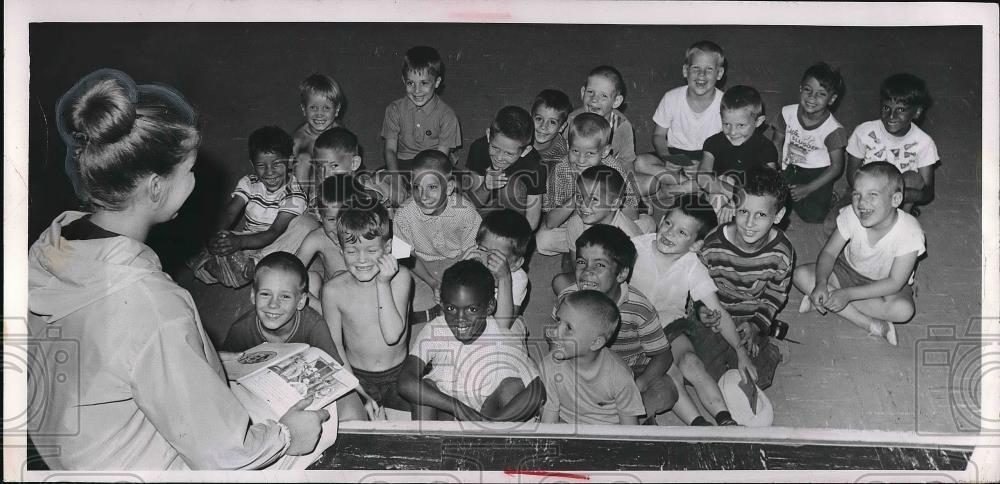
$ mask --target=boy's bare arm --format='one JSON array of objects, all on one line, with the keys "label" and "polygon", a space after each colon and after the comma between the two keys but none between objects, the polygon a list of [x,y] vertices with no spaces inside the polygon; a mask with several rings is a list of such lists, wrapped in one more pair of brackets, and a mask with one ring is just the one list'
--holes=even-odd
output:
[{"label": "boy's bare arm", "polygon": [[397,139],[394,137],[385,139],[384,150],[384,158],[387,170],[391,173],[399,171],[399,168],[397,154]]},{"label": "boy's bare arm", "polygon": [[852,189],[854,186],[854,178],[857,171],[863,164],[863,160],[854,156],[847,152],[847,158],[846,171],[847,181]]},{"label": "boy's bare arm", "polygon": [[[915,265],[917,257],[917,251],[895,257],[891,266],[889,276],[865,285],[849,287],[843,287],[835,292],[842,291],[847,302],[863,299],[870,299],[892,295],[898,293],[907,283]],[[831,298],[836,302],[836,295],[831,292]]]},{"label": "boy's bare arm", "polygon": [[571,203],[569,206],[555,208],[546,214],[544,220],[546,228],[551,229],[559,228],[573,213],[575,209]]},{"label": "boy's bare arm", "polygon": [[[669,155],[668,140],[669,129],[656,125],[652,137],[652,142],[656,154],[662,158]],[[643,171],[643,172],[654,176],[657,172],[649,172]],[[636,163],[636,169],[640,171],[639,163]]]},{"label": "boy's bare arm", "polygon": [[542,195],[528,195],[525,213],[527,219],[530,227],[533,231],[537,229],[540,223],[542,214]]},{"label": "boy's bare arm", "polygon": [[327,237],[322,228],[317,228],[310,232],[304,239],[302,243],[296,251],[295,256],[302,262],[304,266],[308,267],[316,255],[320,250],[320,237],[327,238]]},{"label": "boy's bare arm", "polygon": [[[930,202],[934,197],[934,174],[933,165],[919,168],[917,174],[919,178],[918,183],[905,183],[903,203],[915,203],[924,204]],[[915,179],[916,177],[910,177]]]},{"label": "boy's bare arm", "polygon": [[274,242],[286,229],[289,223],[297,216],[289,212],[279,212],[274,221],[266,231],[255,233],[240,235],[232,235],[233,242],[238,250],[263,248]]},{"label": "boy's bare arm", "polygon": [[[405,340],[404,336],[408,327],[407,322],[407,308],[409,304],[408,297],[412,284],[412,279],[408,270],[401,267],[389,279],[385,278],[380,274],[376,282],[379,322],[381,333],[386,344],[393,346]],[[387,271],[382,267],[390,263],[396,263],[396,259],[390,254],[385,254],[379,262],[382,271]]]},{"label": "boy's bare arm", "polygon": [[540,378],[536,376],[526,388],[519,377],[510,377],[501,382],[496,391],[500,393],[501,401],[507,400],[506,404],[499,408],[495,414],[483,414],[488,420],[509,422],[516,421],[525,421],[537,414],[545,399],[545,390]]},{"label": "boy's bare arm", "polygon": [[757,375],[756,368],[750,360],[750,356],[745,348],[742,344],[735,323],[729,314],[722,306],[715,293],[704,297],[701,301],[708,308],[719,312],[720,317],[719,332],[730,346],[734,349],[737,355],[738,363],[740,371],[747,368],[755,379]]},{"label": "boy's bare arm", "polygon": [[321,296],[321,305],[324,319],[328,327],[335,346],[337,350],[343,359],[345,368],[353,372],[352,365],[349,360],[344,344],[341,314],[339,309],[338,296],[343,292],[336,289],[336,278],[333,278],[323,285]]},{"label": "boy's bare arm", "polygon": [[424,380],[422,376],[427,365],[423,360],[412,354],[407,356],[400,373],[397,385],[397,389],[400,395],[414,405],[431,407],[450,413],[463,420],[476,420],[475,416],[480,415],[478,411],[472,409],[455,398],[442,392],[434,385]]},{"label": "boy's bare arm", "polygon": [[231,229],[246,207],[247,201],[241,197],[237,196],[232,196],[226,205],[220,217],[216,231],[220,231]]}]

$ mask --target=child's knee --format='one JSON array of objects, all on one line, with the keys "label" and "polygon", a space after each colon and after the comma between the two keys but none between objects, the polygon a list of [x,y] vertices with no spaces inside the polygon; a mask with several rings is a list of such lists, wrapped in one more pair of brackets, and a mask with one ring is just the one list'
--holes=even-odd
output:
[{"label": "child's knee", "polygon": [[536,249],[539,254],[546,255],[555,255],[560,253],[564,253],[568,251],[568,245],[566,240],[565,229],[549,229],[541,226],[535,236]]},{"label": "child's knee", "polygon": [[815,283],[815,263],[808,263],[796,267],[793,272],[793,280],[796,285],[797,286],[804,291],[811,291]]},{"label": "child's knee", "polygon": [[915,306],[911,298],[900,296],[887,301],[887,315],[889,320],[896,323],[908,322],[915,315]]},{"label": "child's knee", "polygon": [[680,356],[680,360],[678,363],[682,371],[685,376],[696,374],[700,372],[704,372],[704,366],[698,356],[692,352],[688,352]]}]

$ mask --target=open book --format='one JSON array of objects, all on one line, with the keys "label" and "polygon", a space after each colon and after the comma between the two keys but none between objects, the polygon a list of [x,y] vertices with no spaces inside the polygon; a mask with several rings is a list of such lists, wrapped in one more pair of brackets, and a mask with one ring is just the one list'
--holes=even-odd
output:
[{"label": "open book", "polygon": [[313,397],[313,401],[307,409],[313,410],[325,407],[358,386],[357,378],[324,351],[303,343],[264,343],[239,354],[235,358],[224,361],[224,367],[235,394],[251,413],[266,418],[278,419],[303,398]]}]

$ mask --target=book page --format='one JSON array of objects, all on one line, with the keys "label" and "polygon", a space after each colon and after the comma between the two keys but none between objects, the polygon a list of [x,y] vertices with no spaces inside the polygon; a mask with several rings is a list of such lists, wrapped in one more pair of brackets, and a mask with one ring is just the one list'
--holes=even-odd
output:
[{"label": "book page", "polygon": [[292,355],[306,350],[310,347],[303,343],[263,343],[237,355],[233,358],[222,360],[228,381],[238,380],[273,365],[278,364]]},{"label": "book page", "polygon": [[306,350],[268,367],[264,370],[240,379],[239,383],[258,398],[264,401],[278,415],[282,415],[297,402],[305,398],[313,398],[313,403],[307,408],[311,410],[324,407],[359,385],[357,379],[322,350],[310,347]]}]

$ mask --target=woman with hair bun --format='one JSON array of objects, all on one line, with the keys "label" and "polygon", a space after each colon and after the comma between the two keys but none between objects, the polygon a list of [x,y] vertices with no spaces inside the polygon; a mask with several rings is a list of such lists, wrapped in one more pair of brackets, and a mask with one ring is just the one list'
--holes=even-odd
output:
[{"label": "woman with hair bun", "polygon": [[220,360],[202,326],[191,296],[162,271],[158,256],[144,242],[152,226],[173,219],[196,185],[192,171],[200,139],[193,109],[177,91],[163,85],[137,85],[126,73],[104,68],[83,78],[61,98],[57,106],[58,129],[67,146],[67,171],[81,200],[92,209],[91,213],[69,211],[59,215],[29,250],[29,327],[32,339],[28,389],[37,408],[28,414],[30,435],[37,448],[60,450],[44,460],[51,469],[130,469],[161,470],[208,469],[251,469],[272,465],[285,455],[306,455],[316,447],[322,422],[330,418],[326,410],[305,411],[305,399],[278,420],[254,423],[228,387]]}]

